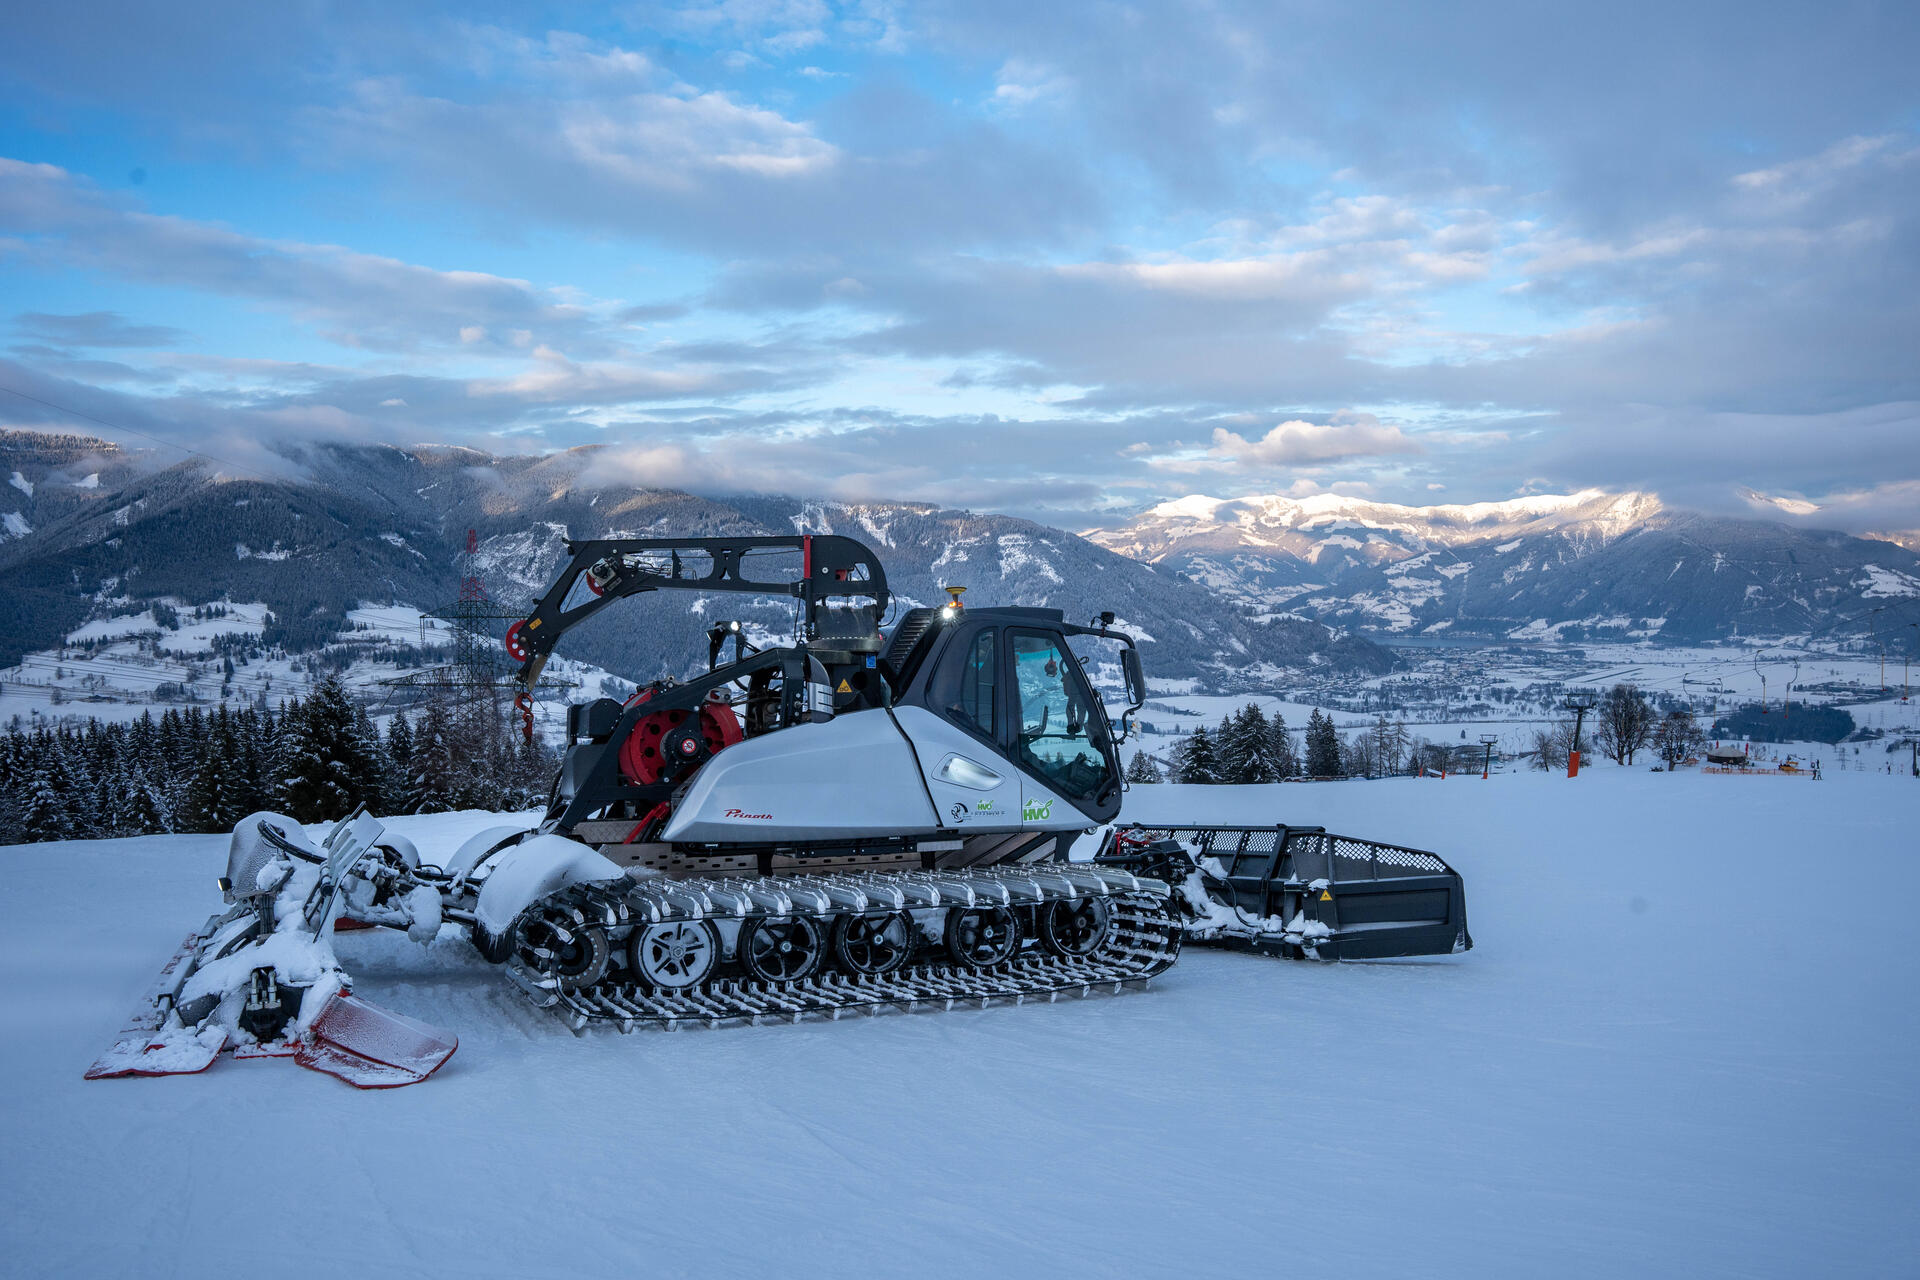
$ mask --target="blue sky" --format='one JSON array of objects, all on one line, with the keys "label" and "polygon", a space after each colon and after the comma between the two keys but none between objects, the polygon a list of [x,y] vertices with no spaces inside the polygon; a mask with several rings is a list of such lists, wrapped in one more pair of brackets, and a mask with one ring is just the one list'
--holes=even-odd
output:
[{"label": "blue sky", "polygon": [[[1806,520],[1856,530],[1920,527],[1920,11],[1909,5],[1746,5],[912,4],[730,0],[631,6],[40,5],[12,15],[0,76],[0,385],[226,458],[318,437],[540,451],[601,442],[609,479],[698,489],[941,501],[1089,526],[1183,493],[1352,493],[1401,502],[1467,502],[1586,487],[1654,489],[1681,506],[1778,514],[1768,497],[1818,506]],[[85,427],[30,402],[0,393],[0,425]]]}]

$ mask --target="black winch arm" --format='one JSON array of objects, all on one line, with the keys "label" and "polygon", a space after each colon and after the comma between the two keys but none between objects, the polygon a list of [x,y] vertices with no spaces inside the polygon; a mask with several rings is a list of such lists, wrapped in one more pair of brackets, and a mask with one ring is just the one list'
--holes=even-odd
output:
[{"label": "black winch arm", "polygon": [[[883,568],[873,552],[857,540],[839,535],[798,535],[786,537],[746,537],[568,540],[569,562],[527,616],[508,631],[510,653],[517,644],[525,654],[516,679],[531,691],[561,635],[619,599],[653,590],[674,589],[781,596],[799,599],[805,607],[805,635],[812,640],[817,633],[820,607],[836,600],[871,599],[876,623],[884,616],[890,598]],[[765,582],[748,576],[742,561],[754,552],[798,552],[803,568],[799,578]],[[584,579],[592,595],[573,608],[563,607],[575,584]]]}]

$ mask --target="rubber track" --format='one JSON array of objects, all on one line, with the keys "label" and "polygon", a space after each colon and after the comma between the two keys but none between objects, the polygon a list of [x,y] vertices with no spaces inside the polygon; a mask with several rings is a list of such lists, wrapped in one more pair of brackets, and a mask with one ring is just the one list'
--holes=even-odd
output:
[{"label": "rubber track", "polygon": [[[1130,877],[1126,892],[1092,893],[1048,890],[1044,867],[1040,876],[989,872],[937,877],[946,884],[965,879],[977,889],[1012,880],[1029,891],[1011,905],[1030,905],[1072,897],[1103,896],[1113,907],[1113,928],[1099,952],[1084,958],[1060,957],[1036,943],[1000,965],[970,969],[950,962],[914,965],[881,977],[858,977],[834,971],[790,983],[723,978],[686,992],[668,992],[622,980],[605,980],[590,988],[566,991],[554,976],[516,956],[506,966],[509,975],[538,1006],[549,1008],[578,1032],[594,1024],[612,1024],[624,1032],[644,1027],[673,1031],[681,1026],[837,1017],[852,1011],[947,1009],[960,1005],[1113,993],[1145,986],[1177,960],[1183,932],[1167,911],[1165,887],[1158,882]],[[553,903],[564,915],[583,921],[643,924],[629,896],[593,885],[571,887]],[[788,914],[837,915],[841,910],[809,911],[796,904]],[[760,911],[718,913],[735,919],[771,914]],[[785,878],[787,887],[807,888],[805,876]],[[716,880],[707,885],[735,888],[744,883]],[[995,893],[977,898],[979,905],[995,905]],[[965,908],[965,902],[945,901],[933,905]]]}]

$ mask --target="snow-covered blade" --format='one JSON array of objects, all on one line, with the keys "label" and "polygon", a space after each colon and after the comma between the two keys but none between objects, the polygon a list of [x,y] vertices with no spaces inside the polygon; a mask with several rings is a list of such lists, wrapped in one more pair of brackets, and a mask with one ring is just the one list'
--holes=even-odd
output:
[{"label": "snow-covered blade", "polygon": [[[415,1083],[442,1065],[458,1045],[453,1037],[353,998],[331,944],[332,925],[345,902],[376,902],[375,874],[391,867],[381,824],[363,815],[342,821],[315,847],[291,819],[263,812],[244,820],[234,833],[222,887],[229,907],[184,940],[113,1045],[84,1073],[88,1079],[196,1073],[209,1067],[224,1048],[244,1057],[287,1057],[365,1088]],[[407,927],[410,894],[392,898],[381,907],[381,922]],[[422,911],[437,929],[439,895],[429,894]]]},{"label": "snow-covered blade", "polygon": [[226,1032],[217,1027],[189,1031],[173,1013],[174,1002],[206,937],[198,932],[189,934],[163,968],[151,989],[132,1013],[116,1041],[84,1072],[87,1079],[198,1073],[210,1066],[226,1043]]}]

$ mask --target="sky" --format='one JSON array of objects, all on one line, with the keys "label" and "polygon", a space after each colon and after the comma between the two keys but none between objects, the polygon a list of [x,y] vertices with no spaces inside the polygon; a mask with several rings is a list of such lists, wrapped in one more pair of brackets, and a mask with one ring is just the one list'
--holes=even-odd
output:
[{"label": "sky", "polygon": [[156,438],[241,463],[293,441],[456,443],[507,453],[607,444],[601,472],[620,484],[946,503],[1088,528],[1176,496],[1344,493],[1406,503],[1469,502],[1589,488],[1654,490],[1672,504],[1860,531],[1920,528],[1920,13],[1915,5],[1162,3],[1158,4],[744,0],[652,5],[331,4],[19,5],[0,60],[0,425],[83,430],[148,447]]}]

